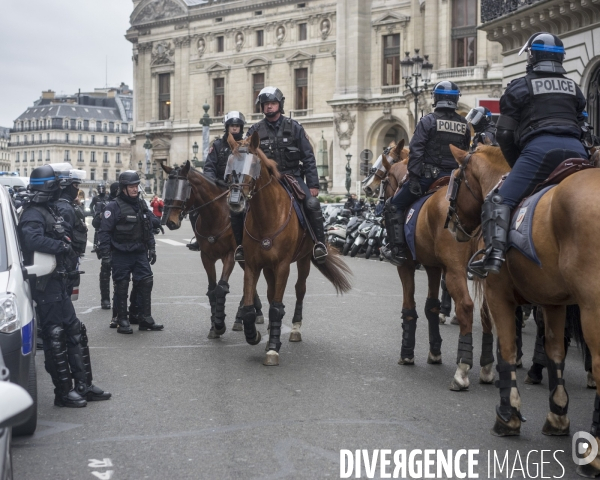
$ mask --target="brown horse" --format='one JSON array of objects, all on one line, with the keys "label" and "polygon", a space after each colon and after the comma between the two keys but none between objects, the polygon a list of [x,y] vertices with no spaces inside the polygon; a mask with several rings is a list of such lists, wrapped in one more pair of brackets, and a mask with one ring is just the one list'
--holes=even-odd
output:
[{"label": "brown horse", "polygon": [[[583,335],[592,355],[593,375],[597,385],[595,409],[592,431],[598,444],[598,416],[600,412],[600,328],[597,320],[600,313],[600,260],[595,243],[600,236],[600,206],[596,200],[600,184],[600,169],[590,169],[571,175],[541,197],[533,216],[532,237],[542,267],[536,265],[515,249],[510,249],[498,275],[489,275],[482,284],[499,341],[500,406],[496,407],[496,421],[491,433],[498,435],[519,435],[522,420],[521,401],[516,384],[515,364],[516,357],[514,312],[517,304],[534,303],[542,306],[545,322],[545,343],[550,391],[550,408],[542,432],[548,435],[568,435],[570,422],[567,416],[568,396],[564,386],[564,362],[565,356],[564,333],[566,305],[576,304],[580,306]],[[450,147],[461,168],[456,172],[451,227],[455,232],[458,224],[467,232],[474,232],[480,225],[483,200],[510,169],[499,148],[481,147],[472,154]],[[600,474],[600,459],[597,455],[585,473],[595,475]]]},{"label": "brown horse", "polygon": [[[295,287],[296,293],[296,304],[289,341],[301,341],[302,306],[306,290],[306,280],[309,274],[314,243],[300,224],[289,194],[280,183],[281,176],[274,161],[267,158],[259,148],[259,135],[255,132],[252,137],[237,144],[231,135],[228,140],[232,150],[232,156],[241,159],[241,170],[231,175],[231,191],[241,196],[239,202],[230,200],[230,208],[235,211],[241,211],[247,207],[243,244],[245,255],[244,286],[244,299],[253,298],[261,270],[268,284],[267,294],[270,305],[269,314],[269,337],[264,365],[278,365],[282,319],[285,313],[282,301],[292,263],[297,261],[298,277]],[[352,274],[347,266],[331,249],[323,264],[314,264],[317,268],[334,286],[338,292],[347,292],[351,287],[348,277]],[[259,344],[261,337],[255,326],[256,311],[252,301],[245,301],[243,322],[246,341],[251,345]]]},{"label": "brown horse", "polygon": [[[168,180],[170,187],[164,195],[165,206],[162,221],[171,231],[180,228],[182,219],[189,213],[191,218],[196,217],[193,226],[194,232],[199,244],[201,259],[208,278],[208,289],[207,294],[211,307],[211,328],[207,338],[219,338],[225,331],[225,299],[229,291],[228,281],[235,265],[234,256],[236,245],[231,228],[227,198],[228,189],[218,185],[203,174],[191,168],[189,160],[183,167],[170,167],[160,163],[164,171],[169,175]],[[263,324],[260,300],[256,294],[254,301],[258,311],[259,322]],[[216,265],[217,260],[222,260],[223,266],[220,279],[217,284]]]},{"label": "brown horse", "polygon": [[[416,262],[409,254],[409,259],[401,266],[397,267],[403,288],[403,332],[401,357],[398,363],[402,365],[413,365],[417,314],[415,298],[415,270],[417,262],[424,266],[428,277],[428,293],[425,308],[425,313],[429,327],[430,349],[427,362],[431,364],[438,364],[442,362],[440,349],[442,341],[439,330],[439,313],[440,309],[439,292],[442,273],[446,274],[447,288],[456,305],[456,315],[460,328],[457,361],[458,366],[450,385],[450,390],[459,391],[468,389],[470,384],[468,375],[473,363],[472,343],[473,303],[468,290],[466,265],[470,257],[475,250],[476,240],[466,244],[457,244],[453,241],[452,236],[444,226],[448,208],[448,202],[445,197],[445,190],[440,189],[424,202],[417,220],[415,236]],[[407,171],[408,149],[403,149],[403,141],[387,154],[383,154],[382,159],[383,168],[387,175],[374,173],[384,185],[386,199],[392,196],[401,185]],[[491,323],[488,316],[484,314],[482,318],[483,331],[480,378],[481,383],[491,384],[494,378],[493,367],[493,337]],[[379,185],[376,180],[369,183],[372,191],[376,191]]]}]

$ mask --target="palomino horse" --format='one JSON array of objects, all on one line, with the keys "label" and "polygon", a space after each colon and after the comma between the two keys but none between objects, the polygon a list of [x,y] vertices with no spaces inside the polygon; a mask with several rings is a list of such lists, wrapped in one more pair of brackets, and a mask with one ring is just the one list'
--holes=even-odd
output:
[{"label": "palomino horse", "polygon": [[[401,356],[398,363],[402,365],[413,365],[417,314],[415,298],[415,264],[420,263],[425,267],[428,278],[428,292],[425,309],[429,329],[430,349],[427,362],[431,364],[438,364],[442,362],[440,349],[442,341],[439,330],[439,312],[440,308],[439,291],[442,273],[446,274],[447,288],[456,305],[456,315],[460,328],[457,361],[458,366],[450,385],[450,390],[459,391],[468,389],[470,384],[468,375],[473,363],[472,330],[474,305],[468,290],[466,265],[470,257],[475,250],[476,240],[465,244],[457,244],[453,241],[452,236],[444,226],[449,203],[445,198],[445,190],[440,189],[424,202],[417,220],[415,236],[416,262],[410,254],[404,265],[397,268],[403,288],[402,326],[403,330]],[[373,175],[381,182],[387,173],[387,180],[383,181],[386,199],[393,195],[402,182],[407,170],[408,149],[403,149],[403,141],[387,155],[383,153],[381,173]],[[493,382],[493,337],[491,323],[487,315],[482,315],[483,336],[482,343],[480,382],[488,384]],[[369,182],[372,192],[377,190],[379,182],[373,180]]]},{"label": "palomino horse", "polygon": [[[568,435],[570,423],[567,414],[569,400],[564,384],[564,363],[565,355],[564,330],[567,305],[579,304],[583,334],[592,356],[593,374],[597,387],[591,432],[598,444],[600,409],[600,328],[597,320],[600,314],[600,260],[595,243],[600,236],[600,205],[597,201],[597,193],[600,187],[600,169],[589,169],[584,172],[574,173],[541,197],[533,216],[532,237],[541,266],[535,264],[515,249],[508,250],[505,262],[498,275],[489,275],[483,282],[485,297],[498,335],[499,349],[498,361],[500,404],[496,409],[496,421],[491,433],[495,435],[519,435],[522,420],[520,395],[517,388],[515,368],[516,356],[514,311],[517,304],[534,303],[541,306],[545,321],[545,343],[550,393],[550,408],[542,432],[548,435]],[[499,148],[481,147],[472,154],[450,147],[460,166],[455,174],[450,196],[451,200],[451,228],[474,232],[479,228],[483,201],[510,169]],[[588,475],[600,475],[600,458],[596,455],[592,463],[577,470]],[[457,240],[464,241],[466,237],[457,235]],[[586,455],[590,454],[591,444]]]},{"label": "palomino horse", "polygon": [[[253,298],[261,270],[268,284],[267,294],[270,305],[269,314],[269,337],[264,365],[270,366],[279,364],[280,335],[284,310],[283,297],[292,263],[297,261],[298,277],[295,287],[296,293],[296,304],[292,322],[293,326],[289,341],[301,341],[302,306],[306,290],[306,280],[309,274],[314,242],[300,224],[290,196],[279,181],[281,177],[275,162],[267,158],[259,148],[259,137],[256,131],[252,137],[237,144],[231,135],[228,140],[232,150],[228,168],[231,174],[230,208],[236,212],[242,211],[248,206],[245,220],[243,246],[245,255],[243,324],[246,340],[251,346],[260,343],[261,337],[255,326],[256,312],[253,302],[245,300]],[[324,263],[314,265],[334,286],[339,293],[349,291],[351,287],[349,280],[350,269],[331,248]]]},{"label": "palomino horse", "polygon": [[[180,228],[182,219],[188,214],[197,216],[193,229],[200,247],[201,259],[209,281],[207,294],[211,307],[211,329],[207,338],[219,338],[225,331],[225,299],[229,291],[228,280],[235,265],[234,256],[236,245],[231,228],[226,196],[229,190],[218,185],[201,173],[191,168],[188,160],[184,166],[175,168],[159,163],[164,171],[169,175],[164,194],[165,205],[162,221],[171,231]],[[222,260],[223,267],[220,279],[217,284],[216,269],[216,260]],[[256,294],[254,301],[262,321],[261,301]]]}]

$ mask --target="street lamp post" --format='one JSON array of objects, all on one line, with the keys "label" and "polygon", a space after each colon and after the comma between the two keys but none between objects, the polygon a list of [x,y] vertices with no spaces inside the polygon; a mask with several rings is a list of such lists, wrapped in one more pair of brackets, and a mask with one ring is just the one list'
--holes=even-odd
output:
[{"label": "street lamp post", "polygon": [[346,178],[345,185],[347,192],[348,195],[350,195],[352,168],[351,170],[350,164],[352,156],[349,152],[347,155],[346,153],[347,164],[345,168],[346,170]]},{"label": "street lamp post", "polygon": [[193,155],[192,163],[194,167],[198,168],[202,166],[200,162],[197,157],[197,154],[199,150],[199,147],[196,141],[195,141],[192,147],[193,152],[194,156]]},{"label": "street lamp post", "polygon": [[328,183],[326,178],[329,174],[328,165],[328,159],[327,142],[324,138],[323,131],[322,132],[322,137],[319,141],[319,147],[317,155],[317,168],[319,176],[319,185],[320,191],[326,194],[328,193],[327,190]]},{"label": "street lamp post", "polygon": [[[409,89],[414,98],[414,111],[415,126],[416,126],[418,115],[418,99],[421,93],[425,92],[428,88],[428,84],[431,80],[431,75],[433,66],[428,60],[428,54],[423,58],[419,56],[419,49],[415,49],[415,55],[410,59],[410,52],[405,52],[406,56],[401,62],[402,77],[405,81],[405,88]],[[423,86],[419,87],[419,78],[422,78]],[[413,76],[415,80],[414,88],[412,82]]]},{"label": "street lamp post", "polygon": [[197,167],[203,169],[204,167],[210,145],[210,126],[212,121],[208,113],[210,107],[206,100],[205,103],[202,107],[205,112],[199,123],[202,125],[203,139],[203,143],[202,160],[198,162]]},{"label": "street lamp post", "polygon": [[[144,136],[146,137],[146,141],[143,146],[145,150],[146,154],[145,159],[145,174],[146,178],[145,183],[145,192],[148,192],[150,177],[149,179],[150,171],[150,165],[152,148],[152,144],[150,140],[150,134],[148,133]],[[141,172],[142,169],[142,165],[140,161],[138,165]]]}]

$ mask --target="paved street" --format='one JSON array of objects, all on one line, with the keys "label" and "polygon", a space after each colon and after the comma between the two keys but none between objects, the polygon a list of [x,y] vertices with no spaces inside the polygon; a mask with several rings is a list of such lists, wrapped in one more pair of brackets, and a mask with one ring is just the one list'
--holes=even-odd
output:
[{"label": "paved street", "polygon": [[[458,326],[442,325],[444,365],[427,365],[426,360],[428,348],[427,325],[423,311],[426,289],[425,272],[416,272],[419,319],[415,367],[399,366],[401,290],[395,267],[378,261],[346,258],[355,274],[355,287],[349,294],[337,297],[332,286],[313,268],[308,285],[304,311],[303,343],[287,342],[293,312],[295,272],[293,267],[284,302],[287,308],[280,367],[262,367],[267,324],[258,326],[264,338],[260,346],[247,346],[242,332],[230,331],[241,294],[243,273],[237,266],[230,281],[231,293],[227,298],[228,330],[220,340],[207,340],[210,310],[206,295],[207,281],[198,255],[183,246],[192,235],[188,220],[181,230],[158,236],[152,315],[166,330],[120,335],[108,327],[111,312],[101,310],[98,283],[99,261],[89,252],[84,263],[80,300],[74,305],[88,329],[95,383],[113,393],[111,401],[91,403],[84,409],[54,408],[51,380],[43,368],[43,355],[38,354],[39,427],[35,436],[14,439],[15,478],[20,479],[288,479],[340,478],[340,449],[480,449],[480,478],[487,478],[487,451],[494,450],[503,456],[508,449],[511,467],[518,449],[524,466],[529,450],[565,450],[556,455],[567,471],[564,478],[573,478],[570,437],[550,438],[540,434],[548,407],[547,379],[541,386],[524,386],[525,369],[517,371],[526,419],[518,438],[495,438],[489,434],[498,400],[497,388],[478,384],[481,331],[478,314],[474,327],[475,361],[470,392],[454,393],[447,389],[455,369]],[[594,393],[585,388],[585,374],[579,352],[572,348],[566,370],[570,404],[571,432],[590,429]],[[536,328],[530,319],[524,329],[524,365],[529,368]],[[562,475],[562,467],[547,453],[544,476]],[[534,473],[532,462],[540,463],[539,454],[531,454],[529,464],[531,477]],[[266,285],[261,279],[259,293],[266,304]],[[102,465],[108,458],[112,467]]]}]

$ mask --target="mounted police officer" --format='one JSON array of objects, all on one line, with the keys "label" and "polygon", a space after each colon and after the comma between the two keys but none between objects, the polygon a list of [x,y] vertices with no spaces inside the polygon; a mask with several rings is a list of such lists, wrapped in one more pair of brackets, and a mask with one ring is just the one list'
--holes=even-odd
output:
[{"label": "mounted police officer", "polygon": [[153,284],[153,274],[150,266],[156,262],[155,242],[148,208],[145,202],[139,200],[139,189],[140,179],[137,172],[129,170],[119,174],[119,193],[115,200],[108,203],[103,214],[99,235],[99,251],[103,258],[110,257],[114,287],[114,300],[117,312],[118,333],[129,334],[133,333],[128,316],[127,306],[130,278],[132,276],[142,310],[138,329],[154,331],[163,329],[163,325],[156,324],[151,314],[151,295]]},{"label": "mounted police officer", "polygon": [[423,117],[417,125],[409,146],[408,179],[395,196],[386,203],[385,220],[389,241],[388,246],[383,249],[383,254],[393,265],[402,265],[407,257],[407,247],[404,235],[405,214],[408,207],[424,194],[439,177],[448,176],[458,165],[449,148],[450,144],[467,151],[471,138],[466,119],[456,113],[460,92],[456,84],[449,81],[442,81],[436,84],[432,93],[434,111]]},{"label": "mounted police officer", "polygon": [[86,173],[82,170],[74,169],[70,163],[63,163],[61,164],[53,164],[52,167],[59,177],[62,190],[59,198],[56,203],[59,212],[66,224],[68,237],[71,239],[71,245],[76,254],[73,258],[66,259],[65,267],[69,275],[67,281],[67,293],[71,295],[74,288],[80,284],[80,276],[78,270],[80,257],[85,254],[87,243],[87,229],[84,213],[76,202],[79,192],[79,186],[85,179]]},{"label": "mounted police officer", "polygon": [[[228,143],[228,135],[231,134],[236,141],[241,141],[243,137],[243,130],[246,122],[243,114],[238,111],[230,111],[225,115],[223,120],[224,126],[224,133],[223,137],[215,140],[209,151],[203,173],[215,182],[225,185],[224,181],[225,171],[229,157],[231,153],[231,149]],[[241,245],[243,229],[243,213],[231,213],[230,215],[232,224],[236,222],[236,226],[242,226],[242,228],[234,229],[234,236],[238,232],[240,236],[236,238],[237,245]],[[199,251],[198,243],[195,237],[192,242],[186,245],[191,251]],[[190,219],[193,227],[200,212],[196,212],[190,215]]]},{"label": "mounted police officer", "polygon": [[472,125],[475,134],[474,134],[471,145],[471,149],[472,151],[476,149],[479,143],[488,145],[497,146],[496,137],[496,126],[492,119],[492,115],[489,109],[480,106],[472,109],[465,118],[470,125]]},{"label": "mounted police officer", "polygon": [[580,122],[584,122],[585,97],[576,83],[565,76],[566,72],[562,65],[565,53],[563,43],[557,36],[544,32],[533,34],[521,50],[528,53],[526,75],[511,82],[500,99],[500,116],[497,126],[497,140],[512,170],[498,191],[494,189],[484,201],[482,212],[482,228],[487,252],[483,258],[470,264],[470,269],[482,276],[487,272],[498,273],[505,259],[511,212],[539,183],[546,179],[561,162],[572,157],[589,158],[582,144]]},{"label": "mounted police officer", "polygon": [[[255,124],[248,130],[247,138],[257,131],[260,138],[260,147],[267,157],[275,161],[281,174],[293,175],[306,195],[303,204],[305,214],[316,239],[313,255],[316,262],[324,262],[327,255],[327,250],[325,243],[324,220],[319,201],[316,197],[319,192],[319,181],[313,149],[302,126],[294,120],[284,116],[284,104],[285,98],[279,89],[271,86],[262,89],[257,96],[256,104],[260,104],[265,118]],[[236,240],[240,240],[236,252],[236,261],[243,261],[243,251],[241,245],[241,240],[243,236],[243,222],[235,225],[232,217],[232,226]]]},{"label": "mounted police officer", "polygon": [[87,401],[106,400],[112,396],[93,384],[91,365],[86,328],[77,317],[67,289],[67,260],[77,256],[66,233],[65,223],[55,204],[60,195],[60,180],[57,174],[49,164],[34,169],[31,173],[29,190],[33,194],[21,217],[18,229],[26,266],[33,263],[34,251],[55,255],[57,265],[54,273],[38,278],[32,286],[33,297],[36,303],[37,315],[42,328],[46,370],[51,376],[55,389],[54,405],[64,407],[86,407]]}]

